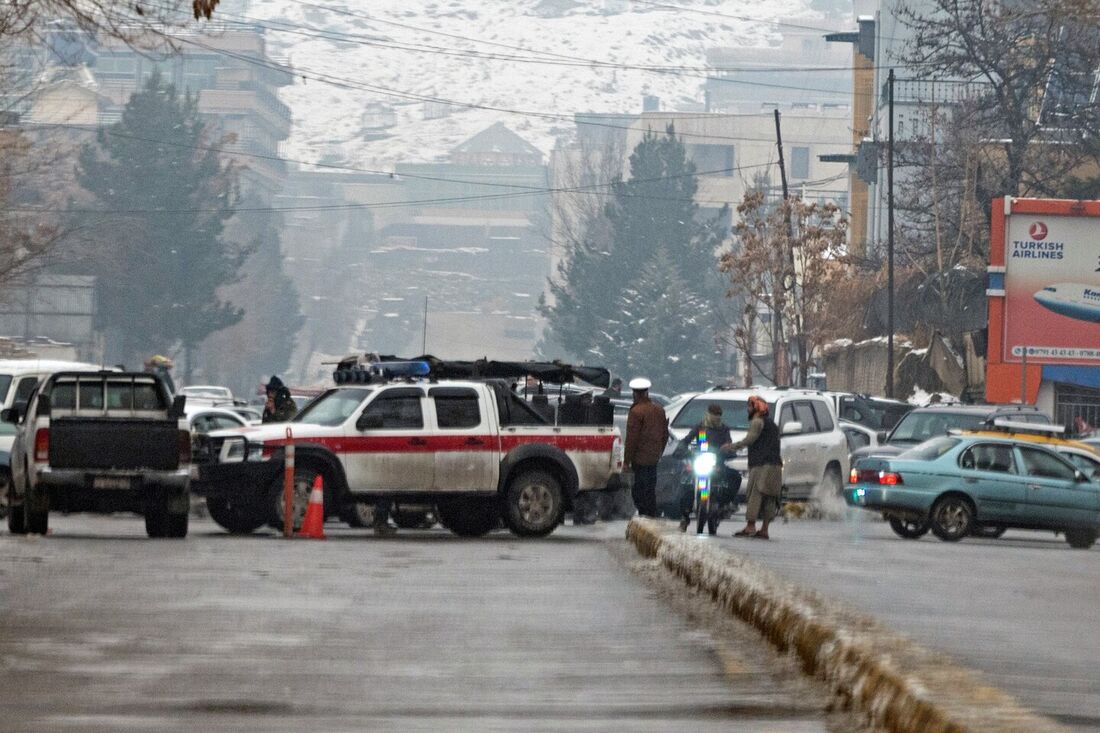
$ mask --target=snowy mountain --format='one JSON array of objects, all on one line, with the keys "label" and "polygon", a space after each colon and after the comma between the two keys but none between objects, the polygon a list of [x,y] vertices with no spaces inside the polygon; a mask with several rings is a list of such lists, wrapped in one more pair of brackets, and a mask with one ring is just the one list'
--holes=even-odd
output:
[{"label": "snowy mountain", "polygon": [[[332,0],[252,0],[243,11],[226,8],[225,20],[261,23],[268,31],[269,53],[290,63],[299,77],[279,94],[292,110],[295,123],[291,138],[284,144],[287,157],[386,170],[396,161],[434,161],[471,136],[500,120],[547,154],[558,136],[571,132],[574,112],[638,112],[645,94],[660,97],[662,110],[701,110],[707,49],[735,46],[763,46],[776,43],[782,28],[767,20],[822,26],[827,22],[803,0],[652,0],[374,0],[370,3]],[[663,67],[661,72],[636,67]]]}]

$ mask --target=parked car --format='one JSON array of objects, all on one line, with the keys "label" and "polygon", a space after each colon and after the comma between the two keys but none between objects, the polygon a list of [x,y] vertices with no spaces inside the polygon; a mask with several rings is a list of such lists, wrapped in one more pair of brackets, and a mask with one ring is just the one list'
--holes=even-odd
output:
[{"label": "parked car", "polygon": [[191,433],[203,434],[218,430],[241,427],[246,427],[249,423],[239,414],[235,411],[227,408],[207,407],[199,405],[196,409],[185,409]]},{"label": "parked car", "polygon": [[[718,390],[702,393],[666,409],[670,426],[670,442],[658,465],[658,503],[665,515],[678,516],[680,461],[672,455],[675,445],[700,423],[709,404],[716,403],[723,409],[723,420],[730,428],[733,441],[741,439],[748,430],[747,398],[757,393],[769,404],[770,414],[780,428],[782,456],[784,461],[783,478],[787,499],[808,500],[820,489],[822,495],[839,495],[849,468],[848,444],[828,399],[816,391],[790,389],[760,388],[752,389]],[[743,454],[726,461],[727,466],[747,475],[747,460]]]},{"label": "parked car", "polygon": [[1095,543],[1100,525],[1100,485],[1051,448],[1031,440],[997,434],[959,434],[933,438],[897,456],[862,458],[853,467],[845,500],[852,506],[882,513],[898,536],[915,540],[930,530],[943,541],[957,541],[988,528],[995,537],[1008,528],[1043,530],[1063,533],[1072,548],[1087,549]]},{"label": "parked car", "polygon": [[60,371],[99,371],[105,369],[100,365],[88,363],[57,360],[27,359],[0,360],[0,409],[7,409],[19,405],[25,406],[31,393],[43,378]]},{"label": "parked car", "polygon": [[868,395],[842,392],[827,392],[822,393],[833,401],[834,410],[841,420],[858,424],[877,431],[890,431],[902,417],[912,410],[914,406],[906,402]]},{"label": "parked car", "polygon": [[873,429],[864,425],[842,419],[840,419],[839,424],[847,439],[850,458],[854,452],[863,448],[876,448],[879,444],[879,436],[881,431]]},{"label": "parked car", "polygon": [[1050,418],[1035,407],[1023,405],[936,405],[914,409],[907,413],[889,433],[879,432],[879,446],[869,446],[853,451],[852,460],[873,456],[890,456],[897,455],[933,437],[945,435],[954,430],[975,430],[1000,418],[1034,424],[1051,424]]},{"label": "parked car", "polygon": [[234,398],[231,390],[223,386],[211,385],[189,385],[178,390],[177,394],[187,396],[189,400],[193,403],[199,400],[206,400],[222,402],[233,402]]},{"label": "parked car", "polygon": [[93,372],[59,372],[48,377],[32,392],[25,409],[15,407],[4,410],[0,417],[18,425],[11,456],[12,476],[8,522],[12,534],[47,534],[49,509],[71,512],[87,511],[98,512],[132,511],[143,515],[149,537],[185,537],[188,525],[191,437],[184,411],[184,396],[173,400],[161,376],[139,372]]}]

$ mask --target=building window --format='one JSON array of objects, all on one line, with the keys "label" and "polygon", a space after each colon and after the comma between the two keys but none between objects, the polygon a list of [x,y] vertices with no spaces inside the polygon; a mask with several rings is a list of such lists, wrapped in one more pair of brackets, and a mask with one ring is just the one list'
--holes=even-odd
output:
[{"label": "building window", "polygon": [[688,145],[688,152],[691,159],[695,163],[697,173],[701,175],[726,176],[734,176],[734,147],[729,145],[700,144],[700,145]]},{"label": "building window", "polygon": [[809,179],[809,155],[810,151],[808,147],[794,147],[791,151],[791,175],[792,179]]}]

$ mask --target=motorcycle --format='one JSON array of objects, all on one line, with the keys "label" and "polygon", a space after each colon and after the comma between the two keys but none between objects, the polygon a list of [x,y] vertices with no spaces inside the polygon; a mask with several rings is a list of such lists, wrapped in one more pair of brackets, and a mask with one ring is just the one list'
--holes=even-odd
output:
[{"label": "motorcycle", "polygon": [[[721,459],[716,450],[712,450],[703,432],[694,446],[692,446],[690,458],[685,461],[685,469],[682,481],[682,492],[693,491],[693,510],[696,516],[696,533],[701,535],[705,527],[710,535],[716,535],[720,521],[733,512],[736,494],[740,487],[739,475],[734,471],[726,472],[719,469]],[[728,474],[735,486],[729,486],[722,474]]]}]

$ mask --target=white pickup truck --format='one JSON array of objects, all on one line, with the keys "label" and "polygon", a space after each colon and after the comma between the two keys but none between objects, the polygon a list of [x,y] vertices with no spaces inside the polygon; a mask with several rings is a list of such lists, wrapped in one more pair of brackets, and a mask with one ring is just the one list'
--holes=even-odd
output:
[{"label": "white pickup truck", "polygon": [[284,448],[292,440],[295,447],[295,523],[300,521],[314,477],[323,477],[326,516],[338,516],[348,504],[387,498],[400,502],[436,504],[442,524],[460,536],[480,536],[503,523],[519,536],[545,536],[556,528],[578,492],[606,490],[623,469],[620,431],[611,424],[588,424],[572,410],[571,424],[554,424],[515,394],[505,380],[482,380],[405,380],[366,385],[341,385],[322,394],[291,422],[219,431],[197,437],[192,491],[205,496],[211,517],[230,532],[247,533],[267,523],[282,525]]},{"label": "white pickup truck", "polygon": [[9,528],[13,534],[48,533],[48,511],[109,513],[128,510],[143,515],[149,537],[186,537],[188,525],[191,442],[182,396],[173,400],[162,378],[153,374],[104,370],[92,372],[61,372],[51,375],[30,393],[27,405],[5,409],[2,418],[18,424],[11,454],[12,477]]}]

